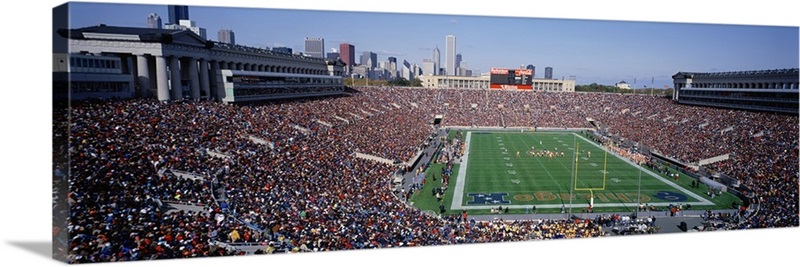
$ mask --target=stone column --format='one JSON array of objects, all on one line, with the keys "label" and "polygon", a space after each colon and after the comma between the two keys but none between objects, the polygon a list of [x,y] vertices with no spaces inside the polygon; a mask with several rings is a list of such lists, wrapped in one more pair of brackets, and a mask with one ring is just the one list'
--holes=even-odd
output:
[{"label": "stone column", "polygon": [[155,59],[156,64],[157,96],[159,101],[165,101],[170,100],[169,91],[168,75],[168,71],[167,67],[166,60],[163,56],[156,56]]},{"label": "stone column", "polygon": [[171,86],[170,91],[171,89],[171,100],[182,100],[183,94],[181,84],[181,77],[179,57],[173,56],[170,62],[170,71],[171,77],[170,81]]},{"label": "stone column", "polygon": [[209,79],[208,62],[204,59],[200,59],[200,88],[205,94],[207,99],[212,99],[210,93],[210,83]]},{"label": "stone column", "polygon": [[221,101],[223,97],[224,93],[224,89],[220,81],[219,80],[219,72],[221,68],[220,63],[217,61],[211,61],[211,74],[210,81],[214,89],[214,93],[213,96],[215,100]]},{"label": "stone column", "polygon": [[139,85],[140,90],[139,94],[143,97],[147,97],[149,93],[150,87],[149,67],[148,66],[147,57],[143,55],[136,55],[137,67],[137,81]]},{"label": "stone column", "polygon": [[194,58],[190,58],[188,61],[188,68],[190,80],[191,98],[195,100],[200,99],[200,82],[198,74],[198,66],[197,68],[198,61]]}]

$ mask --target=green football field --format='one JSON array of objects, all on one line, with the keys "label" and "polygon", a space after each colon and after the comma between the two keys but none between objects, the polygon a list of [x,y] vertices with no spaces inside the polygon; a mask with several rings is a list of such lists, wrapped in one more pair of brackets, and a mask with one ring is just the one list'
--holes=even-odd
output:
[{"label": "green football field", "polygon": [[[454,166],[450,183],[442,202],[437,202],[431,191],[432,187],[441,185],[441,180],[427,180],[424,188],[410,199],[416,206],[426,210],[438,211],[440,204],[445,205],[448,214],[470,209],[470,214],[487,214],[492,207],[509,208],[509,213],[525,213],[535,205],[537,213],[558,213],[571,207],[573,212],[581,212],[591,204],[595,212],[634,212],[639,202],[665,209],[669,204],[689,204],[694,209],[726,209],[739,199],[727,193],[713,199],[705,194],[708,187],[690,188],[692,178],[682,175],[676,180],[644,167],[640,168],[629,161],[621,159],[598,144],[577,133],[565,132],[473,132],[462,132],[468,148],[462,162]],[[441,165],[432,165],[427,171],[428,176],[441,176]],[[553,152],[553,157],[547,156],[546,151]],[[530,155],[530,151],[542,155]]]}]

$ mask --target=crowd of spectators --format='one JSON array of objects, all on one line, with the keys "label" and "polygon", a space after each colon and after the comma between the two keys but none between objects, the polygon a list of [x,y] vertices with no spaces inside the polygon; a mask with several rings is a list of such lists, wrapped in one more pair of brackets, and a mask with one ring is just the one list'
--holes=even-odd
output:
[{"label": "crowd of spectators", "polygon": [[454,137],[448,142],[444,143],[437,156],[433,161],[433,163],[439,163],[450,164],[459,162],[465,150],[465,143],[463,139],[462,132],[458,131]]},{"label": "crowd of spectators", "polygon": [[640,165],[648,162],[648,157],[636,151],[631,148],[625,148],[615,145],[611,142],[604,143],[605,148],[614,153],[625,158],[630,160],[635,163]]},{"label": "crowd of spectators", "polygon": [[[689,162],[725,153],[734,154],[730,160],[713,166],[737,178],[757,197],[761,211],[739,226],[745,228],[797,226],[797,116],[791,116],[684,106],[660,98],[609,94],[555,93],[465,90],[431,90],[400,88],[359,88],[343,96],[236,105],[208,102],[162,102],[140,99],[74,103],[70,108],[69,143],[70,165],[55,165],[56,173],[69,173],[68,192],[54,191],[54,198],[69,204],[66,228],[53,230],[68,232],[66,258],[72,263],[214,256],[243,254],[230,245],[244,242],[266,244],[271,248],[260,252],[313,251],[603,236],[602,225],[594,221],[551,220],[478,222],[443,218],[426,214],[397,198],[389,187],[395,166],[352,157],[354,151],[403,162],[410,160],[433,131],[433,115],[444,114],[444,124],[516,127],[590,127],[587,116],[609,127],[609,132],[652,147],[675,158]],[[167,210],[165,201],[200,207],[202,211]],[[250,136],[267,140],[271,146],[251,141]],[[191,173],[200,179],[190,179],[177,173]],[[226,157],[212,157],[207,151],[219,153]],[[54,211],[65,207],[54,202]],[[450,151],[457,155],[458,145]]]}]

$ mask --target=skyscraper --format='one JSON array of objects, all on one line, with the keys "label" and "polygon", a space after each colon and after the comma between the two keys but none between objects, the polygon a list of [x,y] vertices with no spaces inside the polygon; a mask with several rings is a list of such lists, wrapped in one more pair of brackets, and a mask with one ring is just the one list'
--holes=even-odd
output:
[{"label": "skyscraper", "polygon": [[424,59],[422,65],[422,69],[423,75],[429,76],[431,75],[435,75],[436,66],[434,61],[430,59]]},{"label": "skyscraper", "polygon": [[150,13],[147,17],[147,28],[156,29],[162,29],[162,21],[159,15],[155,13]]},{"label": "skyscraper", "polygon": [[535,71],[535,66],[531,64],[528,65],[524,68],[532,70],[533,76],[535,77],[536,72]]},{"label": "skyscraper", "polygon": [[553,71],[552,67],[547,67],[545,68],[544,77],[546,79],[552,79],[553,75],[552,71]]},{"label": "skyscraper", "polygon": [[370,68],[376,68],[377,66],[377,54],[370,51],[364,51],[360,59],[360,63],[361,65],[365,65]]},{"label": "skyscraper", "polygon": [[355,62],[355,49],[353,45],[346,43],[341,43],[339,47],[341,47],[339,49],[340,57],[345,64],[349,67],[350,67],[354,66]]},{"label": "skyscraper", "polygon": [[[471,70],[469,70],[467,62],[459,60],[461,59],[460,54],[458,54],[457,57],[458,66],[457,70],[458,76],[471,76]],[[468,73],[468,69],[469,71],[469,75]]]},{"label": "skyscraper", "polygon": [[391,57],[391,56],[387,58],[387,59],[389,63],[388,69],[390,72],[392,78],[396,77],[397,75],[398,68],[397,65],[397,61],[396,57]]},{"label": "skyscraper", "polygon": [[235,44],[235,35],[233,31],[229,29],[220,29],[218,32],[218,41],[222,43]]},{"label": "skyscraper", "polygon": [[439,75],[438,70],[441,66],[441,58],[440,51],[437,46],[433,51],[433,55],[432,59],[435,64],[435,68],[436,68],[433,73],[429,73],[432,75]]},{"label": "skyscraper", "polygon": [[445,68],[446,72],[446,75],[456,75],[456,40],[454,35],[446,35],[446,64]]},{"label": "skyscraper", "polygon": [[173,5],[169,5],[168,8],[168,12],[169,24],[179,24],[180,20],[189,20],[189,15],[188,6]]},{"label": "skyscraper", "polygon": [[404,60],[402,66],[401,73],[401,77],[406,79],[409,80],[409,81],[414,79],[414,70],[409,62],[406,61],[408,60]]},{"label": "skyscraper", "polygon": [[325,58],[324,47],[324,38],[306,37],[305,40],[305,50],[304,54],[309,57],[321,58]]},{"label": "skyscraper", "polygon": [[462,59],[463,59],[461,54],[459,53],[456,54],[455,65],[456,69],[460,68],[461,67]]}]

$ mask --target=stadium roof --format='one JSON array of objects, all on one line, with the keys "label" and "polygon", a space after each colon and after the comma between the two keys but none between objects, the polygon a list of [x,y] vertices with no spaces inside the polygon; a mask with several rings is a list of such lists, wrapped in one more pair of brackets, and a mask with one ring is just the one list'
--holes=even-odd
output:
[{"label": "stadium roof", "polygon": [[688,77],[711,76],[745,76],[768,75],[779,75],[792,74],[797,75],[800,71],[800,69],[796,68],[790,69],[782,69],[760,70],[739,71],[723,72],[679,72],[672,76],[673,79],[680,78]]},{"label": "stadium roof", "polygon": [[60,29],[56,32],[63,37],[71,39],[88,39],[103,40],[124,41],[147,42],[170,43],[179,40],[184,44],[193,44],[207,46],[209,42],[190,30],[186,29],[179,30],[173,29],[159,29],[130,27],[108,26],[104,24],[100,25],[76,29]]}]

